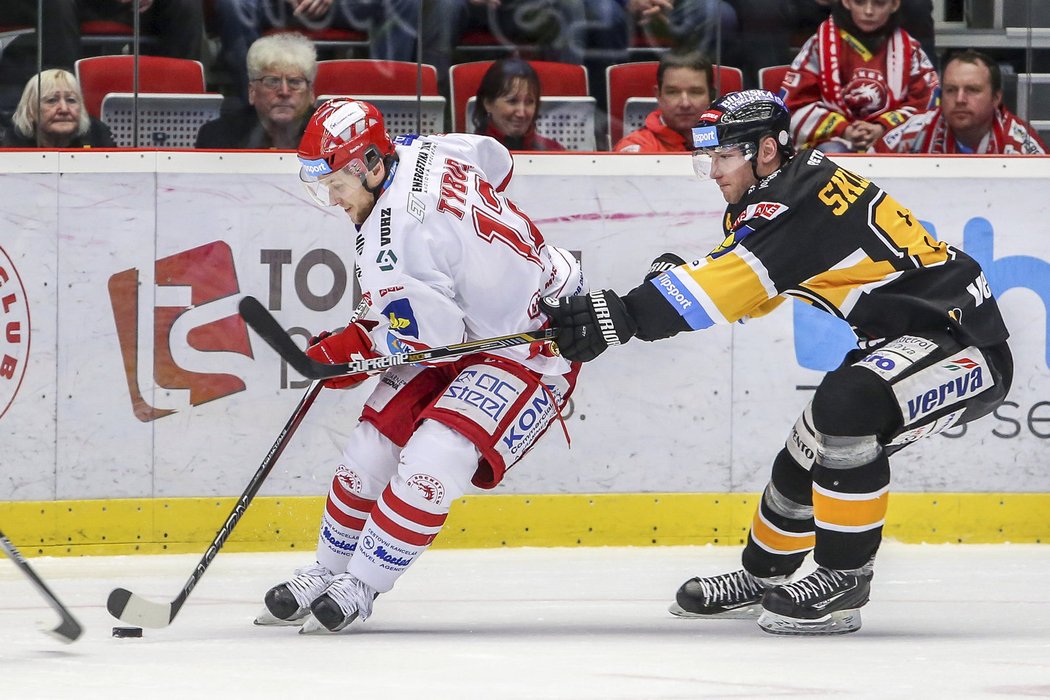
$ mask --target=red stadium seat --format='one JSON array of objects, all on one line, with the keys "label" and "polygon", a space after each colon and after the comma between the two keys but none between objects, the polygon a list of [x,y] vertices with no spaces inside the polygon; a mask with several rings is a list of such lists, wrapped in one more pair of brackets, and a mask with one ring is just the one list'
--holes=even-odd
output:
[{"label": "red stadium seat", "polygon": [[[415,95],[417,91],[417,64],[413,62],[390,61],[366,59],[341,59],[318,62],[314,88],[314,95]],[[438,96],[437,72],[434,66],[423,64],[422,69],[422,95]]]},{"label": "red stadium seat", "polygon": [[[577,96],[584,97],[589,95],[586,69],[581,65],[542,61],[529,61],[530,65],[536,70],[540,81],[541,96]],[[452,107],[453,130],[457,132],[466,132],[466,106],[469,98],[476,96],[478,88],[485,73],[495,61],[478,61],[453,65],[450,69],[450,88]]]},{"label": "red stadium seat", "polygon": [[785,75],[790,68],[790,65],[777,65],[763,68],[759,70],[758,75],[759,83],[762,89],[779,94]]},{"label": "red stadium seat", "polygon": [[[657,84],[657,61],[618,64],[607,67],[606,78],[610,144],[614,145],[624,136],[622,119],[627,98],[636,97],[654,98]],[[743,89],[743,73],[739,68],[724,66],[715,66],[715,77],[718,95]]]},{"label": "red stadium seat", "polygon": [[367,48],[369,44],[367,33],[355,30],[330,27],[315,29],[280,27],[273,27],[262,33],[268,35],[293,31],[302,34],[311,40],[319,51],[328,50],[346,50],[362,48]]},{"label": "red stadium seat", "polygon": [[[134,55],[110,55],[84,58],[75,61],[75,73],[84,96],[85,107],[90,115],[100,119],[102,101],[105,95],[112,92],[129,93],[134,91]],[[139,55],[138,60],[138,93],[186,93],[197,94],[206,92],[203,65],[196,60]]]}]

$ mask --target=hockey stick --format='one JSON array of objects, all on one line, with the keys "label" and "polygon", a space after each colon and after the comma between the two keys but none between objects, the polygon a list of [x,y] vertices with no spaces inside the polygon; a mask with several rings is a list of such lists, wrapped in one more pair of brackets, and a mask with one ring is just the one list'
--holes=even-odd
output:
[{"label": "hockey stick", "polygon": [[66,643],[71,643],[78,639],[84,629],[43,581],[29,565],[27,561],[4,534],[0,531],[0,546],[16,565],[21,569],[43,596],[48,603],[61,617],[61,623],[54,630],[45,630],[45,632]]},{"label": "hockey stick", "polygon": [[342,364],[327,364],[318,362],[306,355],[258,300],[247,295],[239,303],[239,313],[250,327],[280,355],[285,361],[306,378],[316,380],[353,374],[373,372],[391,367],[496,350],[519,345],[552,340],[557,335],[554,329],[528,331],[502,336],[421,350],[371,358]]},{"label": "hockey stick", "polygon": [[[117,588],[110,592],[107,602],[107,608],[111,615],[124,622],[150,628],[164,628],[172,622],[218,552],[222,547],[255,496],[323,387],[323,382],[314,381],[298,404],[260,466],[200,561],[176,598],[169,603],[158,603],[150,601],[123,588]],[[367,311],[368,301],[363,299],[351,318],[351,323]]]}]

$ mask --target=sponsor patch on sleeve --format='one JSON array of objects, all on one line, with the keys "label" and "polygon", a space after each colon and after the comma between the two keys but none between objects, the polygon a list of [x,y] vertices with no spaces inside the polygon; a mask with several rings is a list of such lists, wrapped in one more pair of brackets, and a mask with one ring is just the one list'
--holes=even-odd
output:
[{"label": "sponsor patch on sleeve", "polygon": [[382,314],[389,322],[390,330],[402,336],[410,336],[419,339],[419,330],[410,301],[404,298],[394,300],[382,309]]}]

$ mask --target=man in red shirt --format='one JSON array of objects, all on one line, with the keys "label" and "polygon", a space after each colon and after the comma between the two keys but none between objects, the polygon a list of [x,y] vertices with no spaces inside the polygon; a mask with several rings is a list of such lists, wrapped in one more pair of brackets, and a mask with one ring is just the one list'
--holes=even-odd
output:
[{"label": "man in red shirt", "polygon": [[990,154],[1045,154],[1046,147],[1032,127],[1010,112],[1002,103],[1001,73],[998,65],[989,57],[981,52],[970,49],[952,57],[944,68],[940,106],[935,109],[916,115],[875,142],[873,149],[877,153]]},{"label": "man in red shirt", "polygon": [[627,135],[616,144],[612,151],[649,153],[662,152],[692,152],[691,130],[699,117],[709,106],[713,98],[713,67],[709,59],[699,52],[681,52],[671,51],[661,57],[657,71],[657,109],[649,114],[642,128]]}]

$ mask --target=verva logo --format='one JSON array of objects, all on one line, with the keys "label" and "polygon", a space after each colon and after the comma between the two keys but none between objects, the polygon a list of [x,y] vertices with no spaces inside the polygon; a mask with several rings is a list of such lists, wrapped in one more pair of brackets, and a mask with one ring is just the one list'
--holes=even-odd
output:
[{"label": "verva logo", "polygon": [[[176,320],[188,310],[239,293],[239,288],[231,250],[225,242],[217,241],[158,260],[155,264],[155,278],[157,286],[185,286],[191,289],[191,306],[155,306],[153,313],[153,376],[158,386],[168,389],[189,389],[190,404],[195,406],[242,391],[246,388],[242,379],[230,374],[192,372],[179,367],[172,357],[170,332]],[[125,372],[134,415],[145,423],[174,413],[177,409],[157,408],[147,403],[138,384],[139,306],[139,270],[132,268],[112,275],[108,285]],[[200,352],[233,352],[252,357],[246,325],[238,315],[232,315],[193,328],[187,333],[186,341],[191,348]]]},{"label": "verva logo", "polygon": [[16,397],[25,373],[30,345],[30,320],[28,303],[24,287],[12,261],[4,249],[0,246],[0,419],[4,416]]}]

